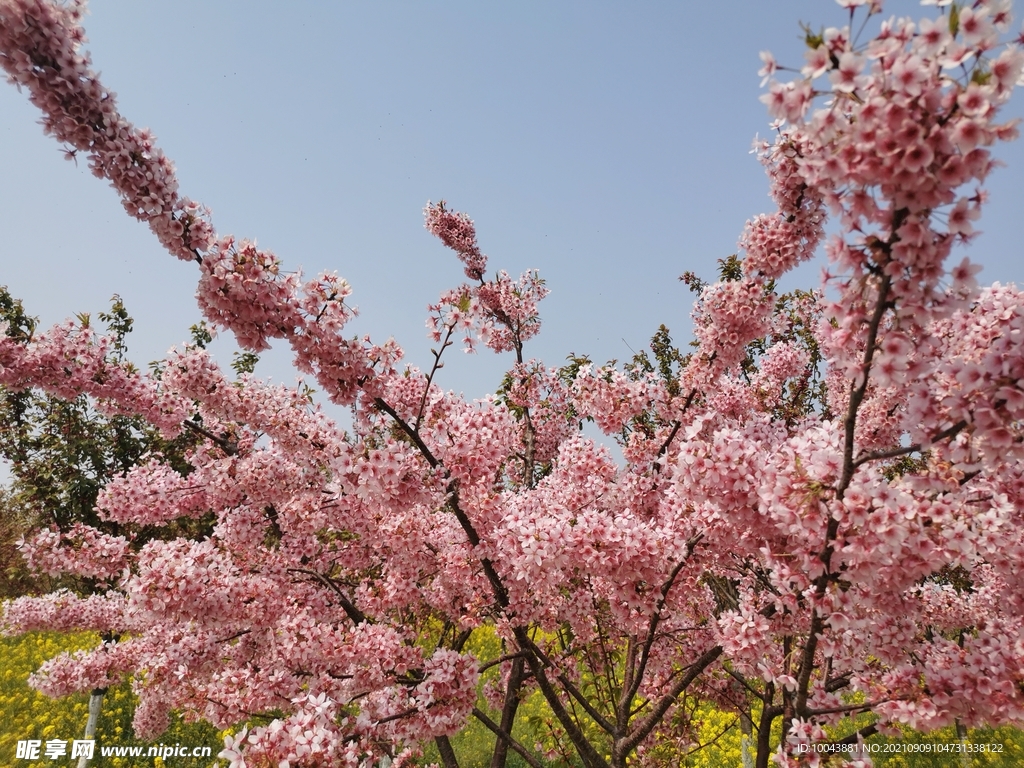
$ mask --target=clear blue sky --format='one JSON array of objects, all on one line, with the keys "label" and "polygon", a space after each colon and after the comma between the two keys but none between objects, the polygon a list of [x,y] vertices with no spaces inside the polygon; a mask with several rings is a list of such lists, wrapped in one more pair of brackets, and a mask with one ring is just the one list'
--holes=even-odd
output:
[{"label": "clear blue sky", "polygon": [[[799,21],[842,26],[846,14],[829,0],[760,0],[709,2],[232,2],[94,0],[85,23],[94,63],[128,119],[151,128],[178,169],[183,193],[210,206],[219,233],[254,238],[306,274],[333,269],[351,281],[361,316],[350,330],[382,340],[394,335],[415,365],[429,364],[425,306],[463,278],[458,260],[423,230],[421,210],[428,199],[444,199],[473,217],[492,269],[539,269],[552,291],[541,307],[545,328],[526,353],[558,366],[569,352],[588,353],[597,361],[629,358],[663,322],[686,341],[692,298],[676,279],[685,269],[712,276],[715,259],[732,253],[746,218],[772,208],[763,171],[749,151],[754,134],[770,132],[759,88],[759,50],[771,49],[783,63],[802,64]],[[164,254],[146,228],[124,215],[115,193],[43,136],[24,94],[0,86],[0,280],[48,325],[79,311],[103,311],[111,294],[120,293],[137,322],[130,353],[139,364],[162,356],[199,318],[193,297],[197,268]],[[985,265],[982,281],[1022,279],[1024,145],[998,149],[1007,164],[990,178],[991,199],[969,254]],[[453,352],[439,383],[475,398],[494,390],[509,359]],[[256,370],[286,383],[294,379],[283,353],[274,352]],[[918,16],[930,11],[911,2],[889,2],[885,12]],[[821,263],[800,270],[795,280],[817,286]],[[1007,114],[1024,114],[1018,97]]]}]

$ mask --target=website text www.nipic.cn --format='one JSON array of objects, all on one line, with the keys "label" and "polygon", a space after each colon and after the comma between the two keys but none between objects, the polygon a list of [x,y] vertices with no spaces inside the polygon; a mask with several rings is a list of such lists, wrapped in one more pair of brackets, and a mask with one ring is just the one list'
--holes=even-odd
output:
[{"label": "website text www.nipic.cn", "polygon": [[[92,740],[74,740],[70,742],[60,739],[45,740],[21,740],[17,742],[15,759],[36,760],[43,758],[53,760],[68,756],[73,759],[84,757],[88,759],[93,758],[96,751],[96,743]],[[99,747],[99,755],[106,757],[158,757],[162,759],[181,757],[211,757],[213,748],[206,746],[191,747],[176,743],[172,745],[159,744],[148,746],[128,746],[112,745]]]}]

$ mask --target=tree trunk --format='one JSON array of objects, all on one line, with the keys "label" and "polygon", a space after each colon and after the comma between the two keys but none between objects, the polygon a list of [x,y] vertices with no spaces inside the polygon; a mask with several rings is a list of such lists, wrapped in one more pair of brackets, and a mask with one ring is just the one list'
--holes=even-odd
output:
[{"label": "tree trunk", "polygon": [[459,764],[451,743],[447,736],[439,736],[435,738],[435,744],[438,750],[444,768],[459,768]]},{"label": "tree trunk", "polygon": [[970,768],[973,762],[970,754],[966,749],[968,732],[966,728],[959,719],[955,723],[957,737],[961,745],[960,760],[959,760],[961,768]]},{"label": "tree trunk", "polygon": [[[525,667],[525,661],[521,656],[513,659],[508,681],[500,725],[503,732],[507,734],[512,734],[524,679]],[[489,768],[505,768],[509,747],[509,741],[498,735]]]},{"label": "tree trunk", "polygon": [[754,757],[751,750],[753,727],[749,705],[741,706],[739,714],[741,735],[741,752],[742,768],[754,768]]},{"label": "tree trunk", "polygon": [[770,744],[771,740],[771,727],[776,716],[773,712],[772,704],[774,700],[774,686],[771,682],[765,685],[765,694],[763,698],[763,704],[757,731],[757,750],[755,764],[756,768],[768,768],[769,761],[771,754]]},{"label": "tree trunk", "polygon": [[[87,722],[83,738],[86,740],[95,740],[95,736],[101,711],[103,699],[107,690],[106,688],[97,688],[92,691],[90,696]],[[79,757],[77,768],[87,768],[90,758],[83,755]]]}]

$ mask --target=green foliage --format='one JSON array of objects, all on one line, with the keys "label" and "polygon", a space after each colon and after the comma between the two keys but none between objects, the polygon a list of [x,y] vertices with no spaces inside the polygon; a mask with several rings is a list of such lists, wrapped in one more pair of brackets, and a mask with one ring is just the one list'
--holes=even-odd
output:
[{"label": "green foliage", "polygon": [[718,259],[720,280],[724,282],[728,282],[741,280],[743,276],[742,261],[737,254],[732,254],[724,259]]},{"label": "green foliage", "polygon": [[133,327],[133,320],[129,315],[120,297],[116,293],[111,300],[111,309],[109,313],[101,312],[97,315],[108,327],[109,335],[113,343],[113,359],[119,363],[124,363],[127,351],[126,339]]},{"label": "green foliage", "polygon": [[205,349],[213,341],[213,337],[205,321],[200,321],[199,323],[191,325],[189,329],[191,338],[191,345],[201,349]]},{"label": "green foliage", "polygon": [[12,297],[6,286],[0,286],[0,321],[9,323],[4,333],[9,337],[22,341],[27,341],[31,339],[37,323],[36,319],[26,314],[21,301]]},{"label": "green foliage", "polygon": [[252,374],[259,360],[259,356],[252,352],[236,352],[233,355],[231,366],[238,376],[245,374]]},{"label": "green foliage", "polygon": [[559,379],[568,384],[575,380],[584,366],[592,365],[592,361],[590,357],[585,355],[578,355],[571,353],[566,358],[569,362],[557,370]]},{"label": "green foliage", "polygon": [[[720,281],[735,281],[743,278],[742,261],[737,254],[732,254],[727,257],[717,259],[719,277]],[[678,279],[686,285],[691,292],[699,296],[710,284],[691,271],[686,271]]]},{"label": "green foliage", "polygon": [[625,373],[632,381],[637,381],[656,371],[665,384],[670,394],[674,396],[680,393],[679,375],[682,369],[689,361],[691,356],[683,354],[672,342],[669,328],[662,323],[652,338],[650,345],[653,361],[644,350],[635,354],[631,362],[624,366]]},{"label": "green foliage", "polygon": [[816,49],[824,44],[824,31],[823,29],[818,32],[813,31],[809,24],[801,23],[800,25],[804,33],[804,41],[808,49],[812,50]]},{"label": "green foliage", "polygon": [[897,478],[907,474],[911,474],[923,471],[927,466],[927,450],[920,456],[915,456],[907,455],[899,457],[883,468],[883,475],[887,481],[891,482]]},{"label": "green foliage", "polygon": [[17,548],[17,543],[32,526],[33,520],[25,509],[13,503],[9,489],[0,487],[0,599],[13,598],[37,590],[37,578],[28,571]]}]

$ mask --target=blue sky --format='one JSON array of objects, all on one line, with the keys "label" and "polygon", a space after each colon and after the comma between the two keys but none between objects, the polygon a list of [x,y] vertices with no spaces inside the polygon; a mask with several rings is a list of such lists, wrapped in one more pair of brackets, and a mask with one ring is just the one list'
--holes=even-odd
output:
[{"label": "blue sky", "polygon": [[[429,364],[425,306],[462,279],[461,264],[423,229],[422,206],[442,198],[473,217],[491,269],[539,269],[552,293],[541,305],[544,328],[526,353],[558,366],[570,352],[590,354],[597,361],[628,359],[665,322],[680,342],[688,339],[691,296],[676,278],[687,269],[712,277],[716,259],[734,253],[745,219],[771,209],[764,172],[749,151],[754,135],[770,133],[759,86],[759,50],[771,49],[783,64],[802,64],[799,22],[842,26],[846,14],[829,0],[755,0],[724,2],[445,2],[281,3],[183,0],[140,3],[93,0],[85,24],[93,60],[128,120],[154,130],[164,151],[177,165],[182,193],[211,207],[218,232],[251,238],[277,253],[289,269],[336,270],[351,282],[361,314],[350,332],[399,340],[412,364]],[[124,215],[115,193],[43,136],[25,96],[6,84],[0,90],[0,280],[48,325],[78,312],[101,312],[116,291],[137,320],[130,355],[141,364],[161,356],[200,318],[193,298],[197,269],[164,254],[146,228]],[[981,281],[1018,281],[1023,277],[1024,151],[1020,142],[997,150],[1008,166],[995,171],[987,186],[992,198],[979,225],[985,233],[965,252],[985,266]],[[495,389],[510,358],[452,350],[439,384],[477,398]],[[295,379],[284,352],[273,351],[256,372],[289,383]],[[789,284],[818,285],[821,262],[799,269]],[[911,2],[889,2],[885,14],[934,13]],[[217,352],[226,361],[233,347],[222,339]],[[1019,97],[1006,115],[1024,115]]]}]

